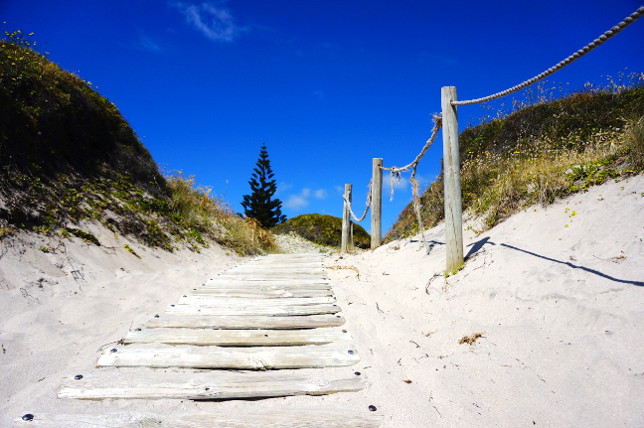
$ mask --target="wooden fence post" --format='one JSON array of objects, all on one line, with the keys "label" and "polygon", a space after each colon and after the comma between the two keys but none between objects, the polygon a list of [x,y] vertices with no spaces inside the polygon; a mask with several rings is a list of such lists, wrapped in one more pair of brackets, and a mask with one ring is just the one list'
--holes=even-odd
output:
[{"label": "wooden fence post", "polygon": [[383,158],[372,158],[372,190],[371,235],[371,249],[374,249],[380,246],[382,241],[381,234],[382,197],[382,172]]},{"label": "wooden fence post", "polygon": [[450,103],[457,99],[456,88],[452,86],[441,87],[441,95],[443,138],[443,157],[445,216],[446,252],[446,272],[452,272],[460,268],[464,261],[463,248],[461,189],[459,157],[458,127],[457,108]]},{"label": "wooden fence post", "polygon": [[[344,199],[344,205],[342,223],[341,251],[341,252],[345,253],[348,251],[349,243],[349,236],[351,221],[351,217],[349,204],[352,199],[352,184],[345,184]],[[346,202],[349,201],[349,203]]]}]

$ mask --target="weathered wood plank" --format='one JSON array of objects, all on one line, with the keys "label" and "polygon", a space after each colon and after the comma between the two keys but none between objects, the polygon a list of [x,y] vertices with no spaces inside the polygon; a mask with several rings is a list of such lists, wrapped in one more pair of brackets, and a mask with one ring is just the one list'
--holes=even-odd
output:
[{"label": "weathered wood plank", "polygon": [[272,369],[305,368],[350,366],[360,361],[357,351],[347,343],[288,347],[228,347],[149,344],[135,344],[106,349],[97,362],[97,367],[115,366],[120,367],[156,367],[215,368],[263,370]]},{"label": "weathered wood plank", "polygon": [[302,275],[306,274],[311,275],[322,275],[326,273],[325,269],[321,267],[315,268],[299,268],[295,267],[285,268],[257,266],[247,266],[243,266],[229,269],[223,273],[237,273],[260,274],[266,273],[275,275],[278,274],[298,274]]},{"label": "weathered wood plank", "polygon": [[210,288],[220,289],[233,288],[246,288],[258,290],[291,289],[300,289],[304,290],[317,289],[331,289],[330,281],[321,280],[309,281],[283,280],[277,281],[273,280],[269,281],[265,281],[249,280],[251,281],[223,279],[221,280],[211,280],[206,282],[201,288],[209,289]]},{"label": "weathered wood plank", "polygon": [[263,283],[268,284],[280,285],[283,284],[295,284],[299,285],[314,284],[329,284],[329,278],[268,278],[246,277],[238,275],[221,275],[213,279],[206,281],[205,286],[213,282],[222,283],[224,282],[232,284],[255,283],[259,285]]},{"label": "weathered wood plank", "polygon": [[320,329],[294,330],[223,330],[176,328],[149,329],[131,330],[123,340],[126,343],[151,343],[186,344],[204,346],[292,346],[322,344],[351,340],[350,334],[345,330],[334,329],[330,328]]},{"label": "weathered wood plank", "polygon": [[300,395],[324,395],[338,392],[359,391],[365,387],[364,381],[358,377],[331,380],[314,378],[297,373],[280,371],[252,372],[211,370],[203,371],[183,370],[177,373],[154,369],[136,369],[102,370],[85,375],[80,379],[71,376],[64,379],[58,394],[59,398],[97,399],[116,398],[141,399],[180,399],[213,400],[272,397]]},{"label": "weathered wood plank", "polygon": [[144,325],[149,328],[215,328],[224,330],[245,329],[271,329],[275,330],[308,329],[324,327],[331,327],[344,325],[346,320],[339,315],[319,315],[278,317],[270,316],[221,316],[205,315],[183,314],[159,314],[159,318],[153,318]]},{"label": "weathered wood plank", "polygon": [[333,428],[377,428],[382,425],[383,415],[368,414],[345,410],[316,407],[309,409],[302,409],[252,410],[241,413],[223,415],[210,413],[165,416],[154,413],[138,413],[134,412],[118,413],[111,413],[99,415],[75,414],[35,414],[34,420],[26,422],[19,419],[15,419],[15,427],[76,428],[197,428],[241,428],[255,426],[260,426],[264,428],[314,428],[318,427]]},{"label": "weathered wood plank", "polygon": [[216,315],[253,316],[296,316],[309,315],[332,314],[337,313],[341,311],[340,307],[332,304],[297,306],[277,306],[273,307],[251,305],[230,307],[222,306],[213,306],[187,305],[177,304],[167,308],[165,313],[172,314],[193,314]]},{"label": "weathered wood plank", "polygon": [[226,273],[216,277],[217,279],[251,281],[286,281],[290,282],[301,281],[307,282],[314,281],[324,281],[328,282],[330,280],[324,275],[295,275],[287,274],[273,275],[261,274],[253,275],[246,273],[235,274],[234,272]]},{"label": "weathered wood plank", "polygon": [[233,269],[237,268],[260,269],[320,269],[324,268],[324,264],[321,262],[311,262],[303,261],[299,262],[293,261],[288,263],[274,262],[264,262],[266,263],[254,262],[248,263],[233,267]]},{"label": "weathered wood plank", "polygon": [[288,290],[283,288],[262,289],[260,290],[249,288],[201,288],[195,289],[188,295],[199,296],[237,297],[240,298],[255,298],[262,299],[296,297],[317,297],[332,296],[333,292],[330,288],[318,289],[292,289]]},{"label": "weathered wood plank", "polygon": [[325,304],[332,304],[336,301],[335,297],[330,296],[316,297],[303,297],[299,298],[293,297],[289,297],[266,299],[238,298],[234,297],[222,297],[186,294],[179,298],[179,304],[219,307],[220,306],[232,307],[247,306],[301,306]]}]

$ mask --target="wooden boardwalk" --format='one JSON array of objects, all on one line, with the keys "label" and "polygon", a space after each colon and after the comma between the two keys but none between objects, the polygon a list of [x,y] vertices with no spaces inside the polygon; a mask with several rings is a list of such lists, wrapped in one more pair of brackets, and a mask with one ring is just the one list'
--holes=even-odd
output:
[{"label": "wooden boardwalk", "polygon": [[[93,399],[119,398],[124,399],[180,399],[213,400],[263,398],[295,395],[317,395],[361,390],[366,385],[361,377],[353,374],[343,378],[326,378],[321,370],[313,376],[310,369],[304,375],[300,369],[351,366],[359,361],[358,351],[354,346],[349,332],[341,327],[345,321],[341,315],[320,257],[315,255],[270,255],[256,258],[229,270],[188,291],[167,308],[140,327],[132,330],[115,346],[104,350],[98,359],[96,371],[82,376],[70,376],[64,380],[59,393],[60,398]],[[328,409],[327,416],[318,418],[317,422],[326,426],[379,426],[381,418],[375,415],[355,414],[338,409]],[[317,426],[314,420],[297,425],[300,417],[315,418],[316,412],[293,411],[288,424],[271,426]],[[332,414],[337,424],[346,419],[346,424],[329,425],[327,418]],[[216,418],[211,418],[212,424],[202,426],[218,426]],[[288,412],[278,417],[289,419]]]}]

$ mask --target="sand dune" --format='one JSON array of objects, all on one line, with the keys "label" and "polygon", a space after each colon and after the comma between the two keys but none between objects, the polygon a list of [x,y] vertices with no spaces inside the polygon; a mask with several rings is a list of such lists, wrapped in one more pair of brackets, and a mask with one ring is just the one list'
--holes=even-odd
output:
[{"label": "sand dune", "polygon": [[[444,240],[441,225],[426,232],[432,248],[428,255],[418,238],[393,242],[373,251],[325,257],[337,299],[362,359],[355,367],[323,370],[325,376],[360,371],[369,384],[363,391],[317,397],[305,396],[252,401],[196,402],[176,400],[119,400],[85,401],[57,399],[56,394],[63,377],[93,369],[101,349],[123,337],[131,325],[140,324],[178,299],[185,290],[242,261],[215,247],[200,254],[184,252],[172,254],[146,249],[87,224],[103,245],[98,247],[80,242],[22,235],[2,240],[0,254],[0,426],[8,426],[23,414],[119,414],[126,419],[128,414],[152,413],[162,418],[194,414],[226,415],[278,409],[333,408],[369,414],[368,405],[375,405],[389,427],[462,426],[644,426],[644,248],[644,176],[596,187],[545,208],[535,207],[518,214],[489,231],[476,236],[477,222],[471,221],[465,235],[468,260],[461,272],[444,279]],[[127,242],[142,259],[122,248]]]}]

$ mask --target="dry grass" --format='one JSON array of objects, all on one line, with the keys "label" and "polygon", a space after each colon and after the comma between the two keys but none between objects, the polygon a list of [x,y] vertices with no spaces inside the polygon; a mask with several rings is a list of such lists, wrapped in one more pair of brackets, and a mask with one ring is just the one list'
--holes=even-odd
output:
[{"label": "dry grass", "polygon": [[[486,227],[491,227],[516,212],[536,203],[548,205],[558,198],[574,192],[586,190],[590,185],[602,183],[607,179],[621,175],[625,171],[618,171],[615,166],[616,160],[624,158],[629,151],[624,133],[613,131],[601,131],[590,136],[585,142],[582,150],[563,148],[557,148],[561,143],[545,140],[535,144],[518,146],[511,154],[497,155],[486,152],[484,156],[472,157],[464,162],[462,168],[463,194],[466,205],[474,214],[481,216]],[[574,141],[576,137],[572,136],[567,141]]]},{"label": "dry grass", "polygon": [[475,333],[469,336],[464,336],[460,339],[458,343],[461,344],[467,344],[471,346],[472,345],[477,341],[477,339],[484,337],[483,333],[478,332],[480,333]]},{"label": "dry grass", "polygon": [[173,221],[181,225],[196,236],[205,236],[243,255],[276,250],[276,244],[272,234],[261,226],[255,219],[238,217],[229,206],[221,199],[214,196],[210,187],[196,185],[194,176],[186,177],[180,172],[167,178],[168,186],[170,190],[169,214]]},{"label": "dry grass", "polygon": [[[618,86],[615,93],[598,91],[577,93],[553,102],[532,106],[511,114],[504,118],[496,118],[460,133],[462,208],[481,218],[483,230],[490,228],[522,209],[537,203],[548,205],[558,198],[586,190],[590,185],[600,184],[609,179],[642,173],[644,165],[644,86],[628,88]],[[442,174],[421,196],[423,225],[431,228],[444,218]],[[386,237],[387,241],[413,235],[419,231],[410,203],[401,214],[398,220]]]}]

